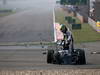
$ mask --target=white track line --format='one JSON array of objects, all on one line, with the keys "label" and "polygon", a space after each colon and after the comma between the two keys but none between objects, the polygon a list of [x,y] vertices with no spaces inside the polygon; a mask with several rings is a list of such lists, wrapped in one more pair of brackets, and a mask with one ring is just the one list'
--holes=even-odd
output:
[{"label": "white track line", "polygon": [[58,41],[57,40],[56,33],[55,21],[55,9],[53,9],[53,20],[54,32],[54,42]]}]

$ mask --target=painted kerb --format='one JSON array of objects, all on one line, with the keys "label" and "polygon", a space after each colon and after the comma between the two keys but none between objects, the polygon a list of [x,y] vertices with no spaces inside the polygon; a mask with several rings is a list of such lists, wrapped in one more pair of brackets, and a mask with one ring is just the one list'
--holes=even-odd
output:
[{"label": "painted kerb", "polygon": [[56,30],[55,23],[55,9],[53,9],[53,20],[54,32],[54,42],[56,42],[57,41],[56,36],[56,32],[55,28]]}]

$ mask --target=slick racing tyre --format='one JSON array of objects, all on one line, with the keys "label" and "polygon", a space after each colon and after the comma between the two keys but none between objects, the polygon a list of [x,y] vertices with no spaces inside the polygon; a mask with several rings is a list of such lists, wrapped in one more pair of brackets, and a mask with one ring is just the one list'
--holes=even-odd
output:
[{"label": "slick racing tyre", "polygon": [[47,63],[53,63],[53,60],[54,50],[48,50],[47,57]]},{"label": "slick racing tyre", "polygon": [[60,55],[60,53],[58,51],[57,54],[56,52],[54,56],[55,58],[54,64],[55,62],[55,64],[59,64],[59,66],[62,62]]},{"label": "slick racing tyre", "polygon": [[78,59],[77,63],[78,65],[82,65],[86,64],[85,51],[81,49],[78,49],[77,53],[78,55]]}]

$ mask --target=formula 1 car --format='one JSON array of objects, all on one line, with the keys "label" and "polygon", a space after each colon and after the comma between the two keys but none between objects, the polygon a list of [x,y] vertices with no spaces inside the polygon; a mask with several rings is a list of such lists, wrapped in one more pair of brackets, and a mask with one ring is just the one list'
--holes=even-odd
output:
[{"label": "formula 1 car", "polygon": [[47,63],[51,64],[49,63],[54,64],[58,64],[71,65],[82,65],[86,64],[85,53],[86,52],[82,49],[74,49],[74,51],[67,50],[63,50],[62,45],[61,47],[58,43],[56,49],[53,50],[52,48],[50,51],[50,48],[47,52]]}]

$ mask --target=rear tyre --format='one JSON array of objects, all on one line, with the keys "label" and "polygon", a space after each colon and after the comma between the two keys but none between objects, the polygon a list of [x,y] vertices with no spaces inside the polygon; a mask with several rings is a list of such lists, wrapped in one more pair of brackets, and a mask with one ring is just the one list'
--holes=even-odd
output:
[{"label": "rear tyre", "polygon": [[77,54],[78,52],[78,59],[77,64],[82,65],[86,64],[85,51],[80,49],[79,48]]},{"label": "rear tyre", "polygon": [[53,60],[54,50],[48,50],[47,57],[47,63],[53,63]]}]

